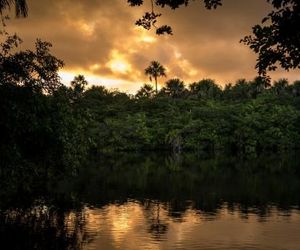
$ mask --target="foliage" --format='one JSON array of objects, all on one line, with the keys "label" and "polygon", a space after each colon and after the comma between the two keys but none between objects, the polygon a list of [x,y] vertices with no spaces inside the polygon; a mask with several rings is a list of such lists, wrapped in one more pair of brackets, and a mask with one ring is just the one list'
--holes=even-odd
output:
[{"label": "foliage", "polygon": [[[254,154],[264,151],[287,151],[300,148],[300,130],[298,125],[300,120],[300,87],[299,80],[290,85],[286,79],[282,79],[271,85],[269,79],[258,77],[252,81],[240,80],[234,85],[228,85],[222,90],[212,79],[204,79],[186,86],[184,82],[177,78],[168,80],[162,89],[155,94],[151,85],[143,85],[135,96],[115,90],[109,90],[102,86],[87,87],[88,83],[83,75],[76,76],[68,88],[61,83],[57,72],[64,63],[50,53],[50,44],[37,40],[35,51],[15,51],[21,40],[16,36],[11,36],[1,45],[0,62],[0,106],[1,110],[0,131],[0,143],[1,165],[10,166],[31,165],[36,172],[42,161],[45,166],[54,165],[54,172],[65,169],[76,171],[83,161],[92,153],[120,151],[159,151],[164,150],[178,152],[186,151],[207,152],[229,151],[240,154]],[[152,62],[145,72],[155,78],[165,75],[164,67],[157,62]]]},{"label": "foliage", "polygon": [[35,46],[35,51],[31,51],[31,50],[12,52],[16,50],[22,41],[17,35],[7,37],[6,41],[0,44],[0,85],[6,85],[23,86],[30,89],[34,92],[52,93],[61,86],[58,70],[63,67],[63,62],[52,55],[50,53],[51,44],[37,39]]},{"label": "foliage", "polygon": [[214,99],[219,98],[222,92],[220,88],[215,82],[214,80],[208,79],[204,79],[200,81],[190,84],[190,90],[192,94],[199,98],[208,99]]},{"label": "foliage", "polygon": [[185,92],[185,88],[184,83],[183,81],[177,78],[176,79],[172,79],[168,80],[165,84],[165,86],[161,91],[161,92],[166,94],[167,95],[173,97],[171,98],[175,98],[182,97],[183,96]]},{"label": "foliage", "polygon": [[300,23],[300,2],[297,0],[267,0],[272,3],[274,10],[267,15],[263,20],[261,25],[255,25],[252,29],[254,34],[247,36],[240,41],[247,45],[258,55],[256,67],[258,70],[259,74],[266,75],[267,71],[277,70],[278,64],[285,70],[300,68],[300,55],[299,51],[300,45],[300,33],[299,29]]},{"label": "foliage", "polygon": [[144,84],[138,91],[135,96],[137,97],[135,98],[149,98],[153,96],[154,95],[154,91],[152,86],[148,84]]},{"label": "foliage", "polygon": [[[163,25],[157,26],[157,19],[162,15],[159,13],[155,13],[154,10],[154,5],[164,8],[166,6],[167,6],[174,10],[175,9],[179,8],[182,6],[186,6],[192,1],[188,0],[151,0],[152,8],[151,12],[147,12],[141,17],[143,18],[138,19],[135,24],[144,28],[148,30],[152,28],[153,26],[156,30],[156,34],[159,35],[163,35],[165,34],[172,35],[173,33],[171,26],[167,25]],[[203,0],[207,9],[214,9],[221,5],[222,5],[221,0]],[[140,6],[144,4],[144,0],[127,0],[130,6]]]},{"label": "foliage", "polygon": [[87,154],[89,150],[90,139],[86,133],[90,117],[88,113],[73,100],[80,98],[84,88],[77,89],[83,83],[78,81],[83,79],[75,78],[71,88],[67,88],[61,84],[58,72],[63,63],[52,55],[49,49],[51,44],[38,40],[36,43],[36,51],[21,51],[13,52],[21,40],[16,36],[11,36],[1,45],[0,56],[0,107],[1,111],[0,130],[0,143],[1,165],[6,165],[15,166],[26,164],[35,164],[40,167],[42,161],[46,165],[50,165],[57,166],[57,170],[67,168],[74,170],[78,167],[81,161]]},{"label": "foliage", "polygon": [[[152,88],[144,85],[137,93],[135,97],[122,97],[102,88],[100,96],[95,99],[98,86],[86,91],[83,97],[83,105],[88,104],[87,108],[94,118],[93,125],[93,135],[97,143],[95,149],[102,152],[121,151],[169,150],[176,151],[229,151],[241,154],[251,154],[263,151],[284,151],[300,147],[300,130],[296,127],[300,117],[299,109],[298,82],[292,85],[281,79],[270,86],[268,81],[257,77],[253,81],[239,80],[236,85],[231,85],[222,90],[213,80],[207,79],[191,84],[189,89],[185,88],[184,82],[179,79],[169,79],[157,95],[153,95]],[[91,99],[91,92],[95,92]]]}]

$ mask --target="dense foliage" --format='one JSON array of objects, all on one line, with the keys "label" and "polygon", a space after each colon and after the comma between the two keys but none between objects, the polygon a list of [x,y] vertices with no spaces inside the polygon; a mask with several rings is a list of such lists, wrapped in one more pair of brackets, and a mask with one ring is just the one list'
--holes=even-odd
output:
[{"label": "dense foliage", "polygon": [[51,55],[50,50],[51,44],[37,40],[35,51],[26,51],[14,52],[21,41],[17,36],[10,36],[5,42],[1,44],[0,63],[0,108],[1,112],[0,127],[0,153],[1,165],[13,164],[14,165],[28,163],[41,166],[42,162],[48,165],[62,167],[75,168],[86,155],[89,148],[89,139],[86,134],[89,118],[88,113],[83,111],[78,104],[78,100],[79,96],[78,91],[82,91],[81,87],[82,83],[77,77],[70,88],[63,86],[58,75],[58,71],[63,65],[62,61]]},{"label": "dense foliage", "polygon": [[242,153],[253,153],[265,150],[288,150],[298,148],[300,140],[300,131],[297,125],[300,117],[299,107],[299,81],[291,85],[284,79],[276,82],[271,86],[263,78],[259,77],[252,81],[240,80],[234,85],[228,85],[222,90],[213,80],[205,79],[192,84],[186,89],[182,80],[176,79],[168,80],[165,85],[156,96],[152,86],[146,85],[139,90],[135,96],[130,96],[123,93],[109,91],[101,87],[93,87],[84,92],[82,99],[82,105],[88,110],[93,117],[93,123],[90,127],[97,151],[127,150],[165,150],[184,151],[188,150],[197,151],[228,151]]},{"label": "dense foliage", "polygon": [[258,77],[252,81],[238,80],[235,85],[227,84],[223,90],[212,80],[206,79],[190,84],[187,88],[181,79],[170,79],[166,81],[165,86],[156,93],[151,85],[144,85],[134,96],[117,91],[111,91],[102,86],[87,87],[88,83],[83,76],[76,76],[68,88],[61,84],[58,71],[63,65],[62,61],[50,54],[51,44],[37,40],[35,51],[21,51],[13,52],[20,42],[18,36],[11,36],[1,45],[0,64],[0,107],[1,111],[0,130],[0,144],[1,164],[31,163],[35,172],[35,165],[41,166],[41,162],[59,167],[58,169],[70,168],[74,170],[91,153],[122,151],[184,151],[231,152],[245,154],[271,150],[284,151],[298,148],[300,144],[300,130],[298,125],[300,117],[300,81],[290,84],[284,79],[277,81],[271,86],[265,78]]}]

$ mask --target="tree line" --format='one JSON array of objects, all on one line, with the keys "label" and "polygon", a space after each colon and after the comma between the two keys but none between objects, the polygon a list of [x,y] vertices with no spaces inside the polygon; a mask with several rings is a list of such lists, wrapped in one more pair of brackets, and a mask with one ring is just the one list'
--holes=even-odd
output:
[{"label": "tree line", "polygon": [[222,88],[211,79],[205,79],[192,83],[187,87],[181,79],[168,79],[162,88],[156,92],[152,85],[146,84],[133,95],[114,90],[109,90],[103,86],[89,86],[83,75],[76,76],[69,87],[61,84],[58,72],[64,63],[50,53],[51,44],[37,40],[35,51],[14,51],[21,40],[16,36],[11,36],[1,45],[0,62],[0,152],[2,165],[35,164],[55,165],[60,169],[70,168],[75,171],[83,160],[91,154],[104,153],[119,151],[158,151],[162,150],[180,152],[184,151],[205,152],[231,152],[241,154],[255,153],[265,151],[284,151],[296,149],[300,146],[300,130],[298,125],[300,117],[300,80],[290,84],[285,78],[271,84],[266,78],[258,77],[251,81],[239,80],[234,84],[229,84]]}]

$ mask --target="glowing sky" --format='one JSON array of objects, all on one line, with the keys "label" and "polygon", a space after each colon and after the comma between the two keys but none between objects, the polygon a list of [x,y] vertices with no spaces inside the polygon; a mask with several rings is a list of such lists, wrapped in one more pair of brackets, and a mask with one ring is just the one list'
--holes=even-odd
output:
[{"label": "glowing sky", "polygon": [[[53,43],[52,53],[65,62],[65,68],[59,73],[66,84],[77,74],[84,74],[90,83],[104,85],[110,88],[118,88],[123,91],[134,92],[144,83],[150,81],[144,74],[144,70],[152,60],[159,60],[167,69],[168,78],[179,77],[187,83],[205,78],[212,78],[222,85],[243,78],[251,79],[257,74],[254,68],[256,57],[251,50],[238,42],[242,37],[251,33],[251,27],[259,22],[269,12],[269,5],[263,0],[224,0],[224,6],[213,11],[206,10],[200,0],[193,3],[188,7],[173,11],[166,9],[156,9],[164,14],[159,23],[172,25],[174,36],[156,36],[153,31],[146,31],[134,25],[135,20],[142,16],[143,12],[150,9],[150,4],[146,4],[143,8],[129,8],[126,0],[29,0],[29,17],[25,19],[13,19],[7,23],[7,30],[12,33],[16,32],[24,41],[22,48],[32,48],[36,37]],[[292,81],[300,78],[300,71],[288,72],[279,71],[272,74],[273,79],[288,78]],[[166,80],[162,78],[161,83]]]}]

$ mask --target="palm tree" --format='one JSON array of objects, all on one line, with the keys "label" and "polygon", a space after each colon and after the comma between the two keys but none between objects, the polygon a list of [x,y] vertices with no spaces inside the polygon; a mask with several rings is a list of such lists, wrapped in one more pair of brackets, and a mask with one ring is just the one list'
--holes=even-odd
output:
[{"label": "palm tree", "polygon": [[229,93],[232,99],[234,99],[243,100],[248,99],[252,97],[252,91],[250,83],[245,79],[238,79],[234,85],[229,89],[231,90],[227,92],[227,94]]},{"label": "palm tree", "polygon": [[222,93],[222,91],[220,87],[216,84],[214,80],[210,79],[204,79],[197,82],[195,82],[189,85],[191,93],[191,94],[198,97],[198,98],[205,99],[216,99],[220,97]]},{"label": "palm tree", "polygon": [[73,80],[72,80],[70,84],[74,92],[77,96],[81,95],[84,91],[86,87],[88,84],[88,83],[84,76],[82,75],[77,75],[79,76],[75,76]]},{"label": "palm tree", "polygon": [[152,81],[152,77],[154,78],[155,82],[156,95],[158,93],[157,86],[157,78],[163,76],[167,77],[166,76],[166,72],[165,74],[166,69],[157,61],[152,61],[149,66],[145,69],[145,74],[150,76],[150,81]]},{"label": "palm tree", "polygon": [[268,78],[263,77],[259,76],[254,79],[254,80],[250,82],[250,88],[252,91],[252,97],[255,98],[260,94],[264,92],[265,90],[271,86]]},{"label": "palm tree", "polygon": [[185,90],[184,82],[177,78],[173,79],[171,79],[166,82],[165,85],[166,85],[164,89],[167,94],[174,98],[182,96]]},{"label": "palm tree", "polygon": [[2,15],[2,13],[5,9],[10,8],[13,4],[15,7],[15,12],[17,17],[26,17],[28,12],[27,3],[27,1],[25,0],[0,0],[0,15]]},{"label": "palm tree", "polygon": [[300,96],[300,81],[298,80],[297,80],[291,85],[292,91],[293,96]]},{"label": "palm tree", "polygon": [[272,87],[272,89],[275,93],[277,95],[281,95],[285,93],[286,93],[287,89],[288,89],[289,83],[287,79],[280,79],[277,81],[275,81]]},{"label": "palm tree", "polygon": [[146,84],[144,84],[138,91],[136,95],[137,98],[149,98],[153,96],[154,92],[152,85]]}]

